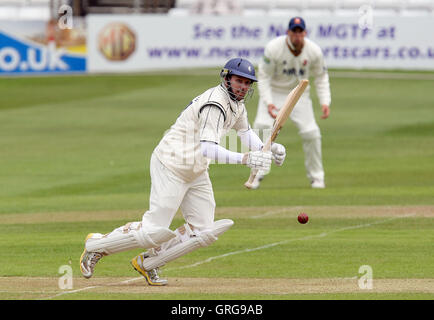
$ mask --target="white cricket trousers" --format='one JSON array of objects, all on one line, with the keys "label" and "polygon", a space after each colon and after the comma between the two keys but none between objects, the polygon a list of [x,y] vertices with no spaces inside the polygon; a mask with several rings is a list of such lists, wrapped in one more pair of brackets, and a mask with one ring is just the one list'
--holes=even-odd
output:
[{"label": "white cricket trousers", "polygon": [[214,223],[215,201],[211,182],[207,170],[193,181],[188,183],[177,176],[163,165],[154,152],[151,157],[150,167],[151,181],[151,188],[149,206],[149,210],[144,213],[142,221],[143,225],[154,225],[169,228],[170,225],[178,209],[180,209],[186,222],[195,228],[200,230],[212,228]]},{"label": "white cricket trousers", "polygon": [[151,188],[149,210],[143,214],[142,222],[130,222],[108,234],[96,234],[86,242],[86,250],[93,252],[102,252],[106,254],[110,254],[138,248],[155,248],[165,243],[174,244],[170,241],[178,234],[168,229],[178,209],[180,208],[186,222],[199,232],[203,230],[214,229],[214,218],[215,204],[212,187],[207,171],[190,183],[186,183],[167,169],[153,152],[151,159],[150,167],[151,179]]},{"label": "white cricket trousers", "polygon": [[[312,106],[312,102],[309,96],[309,92],[305,92],[301,97],[291,113],[290,118],[294,123],[298,129],[298,133],[302,139],[303,148],[305,156],[305,165],[307,176],[310,181],[317,180],[324,180],[324,171],[322,161],[321,135],[320,130],[315,120],[314,114]],[[254,126],[255,129],[268,129],[273,126],[274,120],[268,112],[268,106],[264,103],[262,99],[259,99],[257,114],[255,119]],[[279,109],[284,103],[288,94],[289,93],[280,92],[273,90],[272,92],[273,102]],[[269,137],[263,137],[264,140]]]}]

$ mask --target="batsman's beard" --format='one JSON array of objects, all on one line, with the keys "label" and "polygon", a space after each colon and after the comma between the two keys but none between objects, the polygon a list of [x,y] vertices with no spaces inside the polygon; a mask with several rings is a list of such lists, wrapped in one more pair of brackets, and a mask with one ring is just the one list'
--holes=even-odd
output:
[{"label": "batsman's beard", "polygon": [[235,101],[239,101],[244,100],[244,102],[247,102],[253,95],[254,91],[253,84],[251,84],[249,88],[245,94],[244,95],[240,94],[236,94],[233,90],[231,85],[230,82],[229,78],[223,78],[222,82],[222,86],[226,89],[231,99]]}]

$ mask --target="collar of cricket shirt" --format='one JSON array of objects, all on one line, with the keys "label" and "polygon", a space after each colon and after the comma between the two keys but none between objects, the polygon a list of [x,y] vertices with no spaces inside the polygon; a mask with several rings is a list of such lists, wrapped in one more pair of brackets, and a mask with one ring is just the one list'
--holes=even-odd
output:
[{"label": "collar of cricket shirt", "polygon": [[302,50],[304,46],[304,43],[303,46],[299,49],[301,50],[297,51],[289,40],[289,38],[287,35],[285,41],[288,48],[293,55],[297,57],[298,56],[302,53]]}]

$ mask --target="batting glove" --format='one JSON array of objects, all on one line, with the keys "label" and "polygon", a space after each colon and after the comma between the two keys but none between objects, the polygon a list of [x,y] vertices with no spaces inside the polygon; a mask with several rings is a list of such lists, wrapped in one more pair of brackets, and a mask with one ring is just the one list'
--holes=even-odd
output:
[{"label": "batting glove", "polygon": [[246,158],[245,163],[248,167],[266,172],[268,172],[270,169],[272,161],[272,153],[270,152],[256,151],[251,151],[246,154]]},{"label": "batting glove", "polygon": [[273,143],[271,147],[271,150],[274,161],[277,166],[282,166],[283,163],[286,156],[286,151],[284,146],[280,144],[276,143]]}]

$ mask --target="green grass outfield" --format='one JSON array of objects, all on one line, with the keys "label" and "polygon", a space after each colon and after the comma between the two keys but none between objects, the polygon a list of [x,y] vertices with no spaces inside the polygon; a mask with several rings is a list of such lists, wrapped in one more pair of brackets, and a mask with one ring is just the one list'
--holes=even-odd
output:
[{"label": "green grass outfield", "polygon": [[[150,188],[149,163],[151,152],[163,135],[191,99],[219,81],[217,70],[199,70],[189,76],[176,72],[129,75],[107,75],[58,77],[0,78],[0,299],[421,299],[434,299],[434,73],[331,71],[332,109],[330,119],[321,120],[316,97],[313,89],[315,112],[323,135],[323,154],[327,188],[323,190],[311,190],[305,174],[301,142],[293,124],[289,121],[278,137],[278,142],[286,145],[287,157],[282,168],[274,167],[259,190],[249,191],[242,186],[249,174],[248,168],[232,165],[211,165],[210,171],[217,207],[216,218],[232,218],[236,224],[212,246],[198,250],[171,263],[161,270],[171,283],[165,288],[146,287],[128,262],[138,251],[105,257],[98,265],[93,279],[81,279],[78,262],[88,232],[108,232],[130,221],[138,221],[147,208]],[[74,289],[64,291],[58,288],[59,268],[63,265],[72,266]],[[361,290],[358,285],[361,265],[369,265],[373,271],[373,290]],[[247,105],[250,122],[255,118],[258,92]],[[300,225],[295,218],[302,210],[310,216],[309,224]],[[183,223],[179,212],[173,222],[174,229]]]}]

